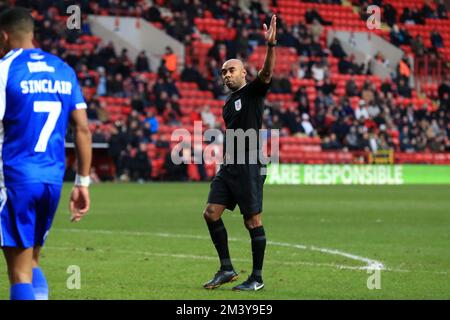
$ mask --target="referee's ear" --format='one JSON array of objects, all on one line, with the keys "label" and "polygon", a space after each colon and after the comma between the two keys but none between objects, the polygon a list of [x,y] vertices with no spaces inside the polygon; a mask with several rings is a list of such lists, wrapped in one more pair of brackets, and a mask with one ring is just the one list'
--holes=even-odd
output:
[{"label": "referee's ear", "polygon": [[0,46],[3,47],[4,47],[4,46],[8,40],[8,33],[3,30],[0,30]]}]

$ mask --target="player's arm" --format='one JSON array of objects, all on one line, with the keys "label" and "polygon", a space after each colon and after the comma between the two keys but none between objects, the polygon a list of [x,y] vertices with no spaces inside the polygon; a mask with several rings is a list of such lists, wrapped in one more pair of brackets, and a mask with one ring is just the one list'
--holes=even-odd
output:
[{"label": "player's arm", "polygon": [[88,119],[85,109],[78,109],[71,112],[71,126],[74,136],[75,147],[78,165],[75,185],[72,191],[70,201],[70,210],[72,214],[71,221],[78,221],[88,212],[90,205],[90,200],[88,187],[90,183],[90,171],[92,156],[92,151],[91,134],[88,125]]},{"label": "player's arm", "polygon": [[263,26],[264,30],[264,34],[267,44],[267,50],[264,62],[263,68],[258,72],[258,76],[261,81],[267,84],[270,83],[272,76],[275,64],[275,56],[276,34],[276,15],[272,15],[269,29],[265,23]]}]

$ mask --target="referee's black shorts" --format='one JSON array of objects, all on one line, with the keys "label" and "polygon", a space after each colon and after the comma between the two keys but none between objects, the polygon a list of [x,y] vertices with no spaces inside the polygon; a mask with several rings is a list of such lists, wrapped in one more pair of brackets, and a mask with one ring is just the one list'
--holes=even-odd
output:
[{"label": "referee's black shorts", "polygon": [[208,203],[225,205],[227,209],[233,211],[238,204],[242,215],[247,216],[257,213],[261,213],[263,208],[263,186],[266,178],[265,171],[266,167],[259,164],[234,164],[232,165],[222,165],[220,169],[212,181],[208,198]]}]

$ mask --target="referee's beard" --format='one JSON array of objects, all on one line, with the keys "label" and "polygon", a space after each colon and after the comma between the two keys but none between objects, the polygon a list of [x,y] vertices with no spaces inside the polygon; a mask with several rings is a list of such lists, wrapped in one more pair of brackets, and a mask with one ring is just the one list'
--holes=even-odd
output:
[{"label": "referee's beard", "polygon": [[246,83],[245,79],[241,81],[230,79],[228,80],[224,80],[224,84],[233,92],[238,90],[243,87]]}]

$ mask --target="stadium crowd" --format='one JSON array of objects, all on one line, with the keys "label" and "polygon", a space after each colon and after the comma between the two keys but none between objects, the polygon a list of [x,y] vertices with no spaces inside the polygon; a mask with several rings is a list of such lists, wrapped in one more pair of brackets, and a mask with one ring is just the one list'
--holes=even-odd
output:
[{"label": "stadium crowd", "polygon": [[[260,31],[262,19],[267,21],[271,13],[257,1],[249,1],[249,7],[244,11],[236,1],[208,1],[188,0],[166,1],[136,1],[34,1],[16,0],[16,5],[33,7],[40,12],[45,12],[36,22],[36,42],[42,49],[60,56],[77,71],[81,84],[90,94],[86,94],[89,118],[92,124],[94,142],[108,142],[110,154],[117,169],[116,176],[126,180],[147,180],[151,177],[152,164],[147,152],[148,143],[169,148],[169,142],[153,139],[160,125],[180,126],[182,114],[179,101],[181,97],[175,79],[197,83],[200,90],[211,91],[216,99],[225,99],[228,93],[222,83],[219,66],[227,59],[236,57],[246,61],[256,47],[265,43]],[[336,38],[329,47],[321,46],[319,39],[326,25],[331,25],[315,10],[307,10],[304,23],[289,26],[279,17],[278,46],[294,48],[299,57],[299,65],[288,74],[274,75],[271,93],[293,94],[296,105],[284,109],[275,101],[268,102],[264,114],[264,127],[272,129],[281,129],[282,134],[321,137],[323,150],[375,151],[391,149],[406,152],[427,151],[438,152],[450,151],[450,127],[449,123],[450,75],[439,86],[434,109],[425,103],[421,108],[414,108],[412,104],[398,105],[398,97],[411,98],[413,89],[410,85],[411,69],[408,59],[403,59],[396,73],[382,83],[379,89],[368,80],[360,87],[356,84],[354,75],[370,75],[370,65],[357,65],[353,56],[347,55]],[[100,42],[95,48],[80,53],[63,45],[78,43],[81,36],[92,36],[85,15],[102,10],[112,15],[126,12],[130,15],[140,14],[143,18],[162,27],[168,34],[183,42],[188,50],[201,35],[194,22],[195,18],[210,14],[217,19],[225,19],[228,26],[240,31],[232,41],[215,41],[208,53],[207,72],[202,72],[196,60],[186,63],[177,75],[177,57],[169,46],[157,67],[151,65],[146,52],[142,51],[135,61],[131,61],[126,48],[117,48],[111,43]],[[383,6],[388,25],[392,27],[390,38],[394,45],[410,45],[415,56],[431,55],[438,57],[440,47],[447,45],[435,30],[430,33],[432,47],[426,47],[420,35],[413,39],[404,29],[399,28],[395,8],[379,0],[371,2]],[[447,12],[441,0],[435,10],[426,5],[420,10],[406,8],[399,19],[403,23],[423,23],[425,18],[447,19]],[[103,97],[130,98],[132,110],[125,121],[111,121]],[[65,10],[72,3],[80,4],[83,15],[81,30],[72,30],[62,27]],[[338,59],[338,73],[351,75],[345,86],[345,95],[336,98],[336,84],[332,80],[329,61],[331,57]],[[294,92],[290,79],[314,79],[318,96],[311,105],[304,85]],[[192,119],[201,119],[211,127],[223,127],[206,105],[203,110],[193,110]],[[186,168],[173,165],[167,156],[166,163],[167,175],[173,177],[180,176],[187,179]],[[340,0],[311,0],[307,2],[341,4]],[[256,77],[257,68],[248,64],[249,78]],[[369,2],[361,0],[356,2],[364,13]],[[357,108],[352,107],[351,97],[361,97]],[[151,82],[144,76],[148,72],[157,74]],[[381,54],[373,58],[383,61]],[[272,5],[277,6],[277,0],[272,0]],[[202,178],[207,178],[201,167]]]}]

